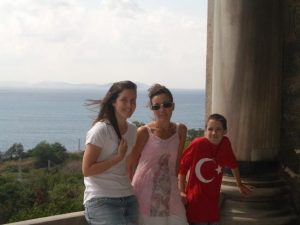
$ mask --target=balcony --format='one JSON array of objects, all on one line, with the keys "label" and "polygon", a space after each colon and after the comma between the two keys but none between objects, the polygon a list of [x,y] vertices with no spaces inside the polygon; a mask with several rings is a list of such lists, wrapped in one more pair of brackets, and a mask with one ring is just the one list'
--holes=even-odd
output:
[{"label": "balcony", "polygon": [[8,225],[61,225],[85,225],[87,224],[84,217],[84,212],[82,211],[78,212],[76,212],[59,215],[52,216],[40,218],[29,220],[18,222],[5,224]]}]

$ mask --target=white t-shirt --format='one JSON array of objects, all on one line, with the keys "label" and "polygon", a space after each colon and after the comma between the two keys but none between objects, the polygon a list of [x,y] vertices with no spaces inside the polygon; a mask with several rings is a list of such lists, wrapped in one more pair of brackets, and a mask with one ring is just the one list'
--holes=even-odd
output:
[{"label": "white t-shirt", "polygon": [[[115,165],[103,172],[94,176],[84,177],[85,190],[84,195],[84,203],[89,200],[93,198],[102,197],[123,197],[133,195],[133,190],[128,176],[126,172],[126,156],[124,159]],[[110,158],[117,152],[118,144],[118,138],[116,133],[112,125],[107,122],[97,122],[87,133],[86,140],[86,144],[92,144],[97,146],[101,148],[101,153],[96,161],[99,162]],[[128,123],[128,128],[126,132],[122,137],[126,140],[128,147],[126,154],[127,155],[130,153],[136,140],[137,129],[135,125],[129,122]]]}]

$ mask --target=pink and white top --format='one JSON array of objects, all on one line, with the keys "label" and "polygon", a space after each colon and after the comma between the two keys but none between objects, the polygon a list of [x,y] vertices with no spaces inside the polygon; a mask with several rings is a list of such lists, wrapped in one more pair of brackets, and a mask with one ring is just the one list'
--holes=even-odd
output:
[{"label": "pink and white top", "polygon": [[162,139],[153,134],[148,126],[149,137],[147,142],[144,147],[135,173],[132,182],[134,190],[139,202],[140,213],[142,216],[159,217],[168,217],[174,215],[176,215],[185,217],[185,209],[180,196],[177,183],[177,176],[176,167],[178,155],[179,142],[178,125],[177,126],[177,132],[167,139]]}]

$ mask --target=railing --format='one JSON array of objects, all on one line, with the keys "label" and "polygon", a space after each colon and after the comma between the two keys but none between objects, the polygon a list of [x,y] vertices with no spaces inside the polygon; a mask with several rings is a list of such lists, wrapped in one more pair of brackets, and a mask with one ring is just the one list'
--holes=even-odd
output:
[{"label": "railing", "polygon": [[87,224],[84,217],[84,212],[82,211],[78,212],[52,216],[39,218],[35,219],[12,223],[6,224],[7,225],[85,225]]}]

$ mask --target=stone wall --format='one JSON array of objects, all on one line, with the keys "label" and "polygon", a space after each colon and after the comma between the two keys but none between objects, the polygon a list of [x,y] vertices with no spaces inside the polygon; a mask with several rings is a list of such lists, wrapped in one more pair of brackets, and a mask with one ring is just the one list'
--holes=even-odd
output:
[{"label": "stone wall", "polygon": [[84,215],[84,212],[82,211],[79,212],[76,212],[58,215],[53,216],[45,217],[34,219],[17,222],[4,224],[7,225],[87,225]]}]

